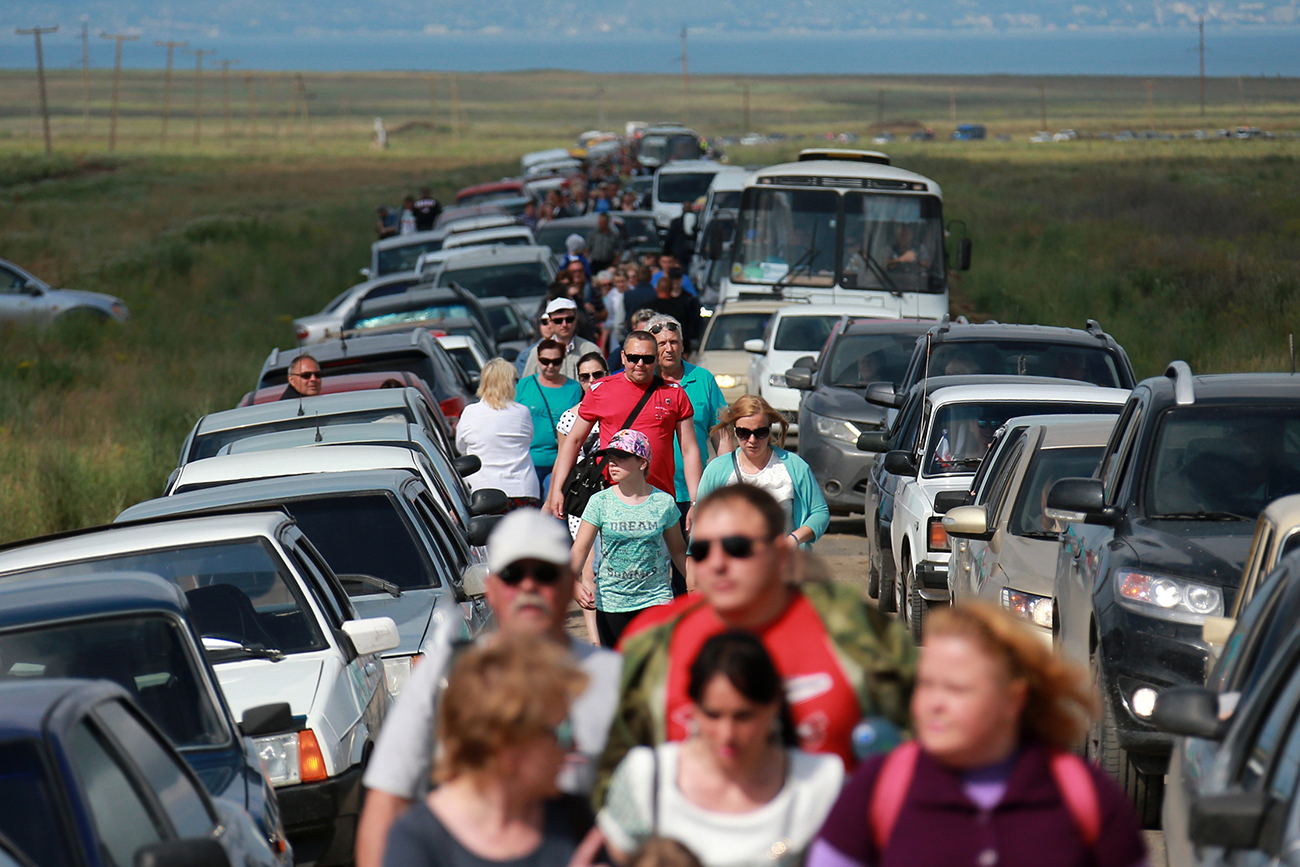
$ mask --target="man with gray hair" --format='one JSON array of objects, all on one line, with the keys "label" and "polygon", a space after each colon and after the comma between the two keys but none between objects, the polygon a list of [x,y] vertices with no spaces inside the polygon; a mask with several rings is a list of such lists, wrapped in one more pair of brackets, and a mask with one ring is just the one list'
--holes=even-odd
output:
[{"label": "man with gray hair", "polygon": [[[598,759],[605,748],[618,699],[622,660],[618,654],[569,637],[565,629],[569,603],[573,600],[574,575],[570,567],[571,540],[565,524],[536,509],[520,508],[503,517],[488,540],[487,573],[482,590],[496,617],[499,634],[540,636],[567,646],[589,678],[587,688],[569,710],[574,742],[556,781],[562,792],[588,795],[595,782]],[[423,660],[412,668],[410,676],[387,715],[363,777],[366,794],[358,828],[355,852],[356,867],[381,867],[389,829],[414,801],[429,791],[435,740],[434,725],[438,698],[457,653],[468,644],[463,622],[448,617],[439,623],[422,648]],[[466,592],[474,593],[467,580]]]}]

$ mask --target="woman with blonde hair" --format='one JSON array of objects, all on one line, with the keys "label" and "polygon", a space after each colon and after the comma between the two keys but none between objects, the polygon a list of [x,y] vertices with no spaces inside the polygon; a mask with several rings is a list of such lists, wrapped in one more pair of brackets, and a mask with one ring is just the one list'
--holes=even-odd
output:
[{"label": "woman with blonde hair", "polygon": [[437,787],[392,826],[384,856],[385,867],[460,867],[467,864],[506,864],[533,867],[566,867],[592,820],[583,798],[559,794],[555,780],[574,739],[567,716],[572,703],[586,686],[587,677],[564,648],[539,636],[501,636],[464,652],[454,664],[438,706],[439,751],[435,775]]},{"label": "woman with blonde hair", "polygon": [[875,865],[1038,864],[1131,867],[1146,863],[1145,847],[1136,816],[1122,791],[1104,772],[1069,751],[1082,737],[1097,706],[1086,672],[1062,659],[1022,621],[988,603],[969,603],[935,613],[927,622],[926,643],[921,649],[911,708],[917,738],[863,764],[846,786],[811,849],[807,867],[871,867]]},{"label": "woman with blonde hair", "polygon": [[533,436],[533,421],[530,409],[516,401],[516,372],[513,365],[501,358],[493,358],[482,368],[478,390],[480,401],[464,408],[456,430],[456,446],[462,455],[474,455],[480,459],[481,469],[465,478],[471,489],[497,488],[504,492],[509,500],[509,508],[539,505],[540,485],[530,457],[530,449]]},{"label": "woman with blonde hair", "polygon": [[820,538],[829,525],[829,510],[818,484],[806,462],[795,454],[771,443],[775,437],[783,446],[787,425],[782,416],[761,396],[747,394],[740,397],[721,413],[719,423],[709,431],[737,444],[736,448],[711,460],[705,468],[699,485],[697,497],[701,499],[713,490],[737,483],[751,484],[763,488],[773,495],[787,515],[787,531],[797,544],[807,547]]}]

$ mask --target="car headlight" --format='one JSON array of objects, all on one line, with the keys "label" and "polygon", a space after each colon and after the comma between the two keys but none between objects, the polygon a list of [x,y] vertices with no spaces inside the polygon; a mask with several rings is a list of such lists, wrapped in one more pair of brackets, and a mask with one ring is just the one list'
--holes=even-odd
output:
[{"label": "car headlight", "polygon": [[744,388],[747,383],[747,377],[743,376],[735,376],[727,374],[716,374],[715,381],[720,389],[729,389],[739,387]]},{"label": "car headlight", "polygon": [[1001,591],[1001,604],[1004,609],[1021,618],[1049,630],[1052,626],[1053,604],[1052,599],[1004,587]]},{"label": "car headlight", "polygon": [[257,737],[253,739],[255,750],[272,785],[277,787],[326,779],[327,775],[323,756],[314,732],[310,728],[296,732]]},{"label": "car headlight", "polygon": [[386,682],[390,696],[396,698],[400,693],[409,679],[413,665],[413,656],[401,656],[383,659]]},{"label": "car headlight", "polygon": [[1222,616],[1224,609],[1223,591],[1216,587],[1166,575],[1133,570],[1117,570],[1114,581],[1116,596],[1121,605],[1145,615],[1176,622],[1202,624],[1207,616]]},{"label": "car headlight", "polygon": [[863,431],[856,423],[843,419],[821,416],[809,411],[809,418],[817,434],[851,444],[856,446],[859,437]]},{"label": "car headlight", "polygon": [[778,374],[774,373],[769,376],[768,383],[771,386],[784,388],[788,387],[786,377],[782,374]]},{"label": "car headlight", "polygon": [[124,319],[129,315],[126,306],[121,302],[114,302],[110,309],[112,314],[115,318]]}]

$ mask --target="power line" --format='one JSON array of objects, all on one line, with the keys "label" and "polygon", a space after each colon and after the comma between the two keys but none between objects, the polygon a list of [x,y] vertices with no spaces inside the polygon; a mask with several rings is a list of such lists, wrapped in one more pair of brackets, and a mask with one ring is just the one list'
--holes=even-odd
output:
[{"label": "power line", "polygon": [[174,49],[178,47],[185,49],[188,45],[188,41],[167,41],[155,40],[154,45],[161,47],[166,47],[167,51],[164,85],[164,103],[161,136],[161,146],[165,147],[167,143],[167,133],[171,104],[173,59]]},{"label": "power line", "polygon": [[42,34],[58,32],[58,26],[51,27],[36,27],[28,29],[16,29],[15,33],[19,35],[31,35],[35,36],[35,42],[38,70],[39,98],[42,118],[45,154],[48,158],[52,153],[52,148],[43,60],[43,52],[41,38]]},{"label": "power line", "polygon": [[202,61],[205,56],[216,53],[216,50],[197,50],[186,48],[186,52],[194,55],[196,59],[195,98],[194,121],[194,144],[199,146],[201,139],[201,95]]},{"label": "power line", "polygon": [[112,93],[109,150],[111,151],[115,149],[120,87],[120,79],[122,52],[122,42],[127,41],[134,41],[139,39],[138,35],[115,34],[101,33],[101,38],[116,40],[114,73]]},{"label": "power line", "polygon": [[220,62],[222,66],[224,109],[224,134],[227,148],[231,146],[232,141],[231,120],[231,102],[229,82],[229,67],[240,63],[241,61],[224,59]]}]

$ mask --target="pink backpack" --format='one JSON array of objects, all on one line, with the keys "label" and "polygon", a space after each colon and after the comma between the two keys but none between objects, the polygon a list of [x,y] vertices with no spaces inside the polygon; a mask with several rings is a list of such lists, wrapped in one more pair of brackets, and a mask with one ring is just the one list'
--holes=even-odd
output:
[{"label": "pink backpack", "polygon": [[[920,748],[915,740],[902,744],[886,756],[875,782],[870,801],[868,819],[873,832],[877,852],[883,852],[891,836],[913,779]],[[1052,750],[1050,762],[1051,773],[1063,800],[1085,844],[1091,849],[1099,838],[1101,827],[1100,804],[1094,782],[1085,761],[1072,753],[1061,750]]]}]

